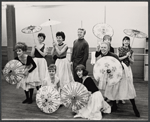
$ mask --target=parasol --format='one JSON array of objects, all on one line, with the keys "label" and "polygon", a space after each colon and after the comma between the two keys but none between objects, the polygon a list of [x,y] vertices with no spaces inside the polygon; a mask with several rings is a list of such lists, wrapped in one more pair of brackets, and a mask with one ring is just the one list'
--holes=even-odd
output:
[{"label": "parasol", "polygon": [[8,62],[5,66],[3,70],[3,74],[7,82],[11,84],[15,84],[21,81],[24,76],[25,66],[23,66],[21,62],[17,60],[12,60]]},{"label": "parasol", "polygon": [[124,33],[128,35],[129,36],[133,37],[133,40],[131,46],[133,45],[134,39],[135,38],[146,38],[148,36],[146,34],[140,31],[132,29],[124,29]]},{"label": "parasol", "polygon": [[36,97],[36,103],[37,105],[41,110],[42,111],[45,113],[52,113],[56,111],[59,107],[61,103],[60,95],[58,91],[53,87],[51,86],[45,86],[41,87],[37,92]]},{"label": "parasol", "polygon": [[67,84],[63,87],[63,88],[61,92],[61,97],[62,103],[63,103],[65,107],[72,109],[73,113],[74,112],[82,108],[82,107],[86,107],[85,106],[88,102],[89,97],[89,93],[87,89],[83,84],[76,82],[71,82]]},{"label": "parasol", "polygon": [[120,62],[115,58],[110,56],[106,56],[101,58],[95,63],[93,70],[93,72],[94,78],[95,78],[98,83],[99,81],[99,86],[98,84],[99,89],[105,89],[106,83],[107,81],[107,85],[109,85],[110,86],[115,84],[119,82],[122,77],[122,66]]},{"label": "parasol", "polygon": [[49,19],[49,20],[41,24],[40,26],[50,26],[52,34],[52,38],[54,42],[53,32],[52,29],[52,25],[60,24],[61,22]]},{"label": "parasol", "polygon": [[[23,33],[28,34],[33,34],[33,39],[34,37],[34,33],[41,31],[43,29],[39,26],[33,26],[31,25],[21,30]],[[35,43],[35,38],[34,41]]]},{"label": "parasol", "polygon": [[103,39],[104,36],[107,35],[113,36],[114,31],[113,31],[112,27],[105,23],[100,23],[96,24],[93,28],[93,32],[96,37],[100,39]]}]

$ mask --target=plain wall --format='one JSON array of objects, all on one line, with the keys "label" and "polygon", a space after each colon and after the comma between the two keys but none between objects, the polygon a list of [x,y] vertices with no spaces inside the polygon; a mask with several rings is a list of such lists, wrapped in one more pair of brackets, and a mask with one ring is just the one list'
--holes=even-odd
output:
[{"label": "plain wall", "polygon": [[[122,38],[127,35],[122,31],[125,29],[136,29],[148,34],[148,2],[56,2],[58,3],[49,2],[45,5],[43,1],[41,5],[33,2],[31,3],[36,5],[32,6],[24,6],[22,1],[19,6],[15,6],[16,16],[16,34],[17,42],[19,41],[26,42],[27,46],[32,46],[34,43],[33,39],[38,39],[37,38],[37,33],[34,34],[34,38],[32,34],[25,34],[21,32],[22,29],[30,25],[34,25],[38,26],[45,22],[49,19],[56,20],[61,22],[61,24],[55,25],[52,26],[54,38],[57,31],[64,31],[66,35],[66,39],[65,43],[67,43],[69,47],[73,47],[73,42],[77,37],[77,30],[81,25],[82,20],[82,27],[86,29],[87,33],[86,32],[85,38],[88,42],[90,47],[96,47],[98,38],[94,35],[92,30],[94,25],[98,23],[103,23],[106,16],[106,23],[112,27],[114,31],[113,39],[112,44],[113,47],[118,47],[122,45]],[[7,46],[6,27],[6,12],[5,8],[2,8],[2,46]],[[48,46],[52,47],[52,34],[49,26],[45,27],[42,27],[42,31],[39,32],[43,32],[47,35],[45,42]],[[132,47],[135,48],[145,48],[145,38],[141,39],[135,38]],[[106,8],[106,15],[105,12],[105,6]],[[10,3],[13,4],[13,2]],[[131,39],[132,42],[132,36]]]}]

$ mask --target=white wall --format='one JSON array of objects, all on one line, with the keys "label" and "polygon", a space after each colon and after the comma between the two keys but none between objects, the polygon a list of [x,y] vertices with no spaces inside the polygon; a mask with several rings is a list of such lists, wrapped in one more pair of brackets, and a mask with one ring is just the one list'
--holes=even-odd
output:
[{"label": "white wall", "polygon": [[[28,46],[34,45],[33,44],[33,35],[29,34],[25,34],[20,31],[27,26],[32,25],[39,25],[46,21],[50,19],[56,20],[61,22],[61,24],[56,25],[52,26],[53,28],[53,32],[54,38],[57,31],[64,31],[66,35],[66,42],[70,48],[71,47],[73,42],[77,37],[77,30],[81,25],[81,20],[84,28],[86,29],[87,33],[84,38],[89,42],[90,47],[96,47],[97,43],[97,39],[94,35],[92,31],[92,29],[95,24],[104,22],[104,9],[106,5],[106,23],[110,25],[114,30],[113,40],[112,42],[112,46],[117,47],[121,46],[122,40],[122,39],[125,35],[123,31],[125,29],[136,29],[148,34],[148,2],[141,2],[143,3],[137,2],[82,2],[75,2],[77,3],[69,2],[59,2],[55,3],[49,2],[50,3],[46,3],[47,7],[38,6],[41,5],[36,3],[34,7],[22,7],[16,6],[16,32],[17,42],[22,41],[26,42]],[[3,9],[2,12],[2,44],[4,47],[7,43],[6,42],[6,27],[5,29],[6,22],[5,13],[5,9]],[[45,42],[48,46],[52,46],[52,39],[50,27],[43,27],[42,31],[40,32],[44,32],[47,36]],[[145,39],[139,39],[135,38],[134,43],[132,47],[137,48],[141,48],[145,47]],[[37,33],[35,33],[34,36],[37,37]]]}]

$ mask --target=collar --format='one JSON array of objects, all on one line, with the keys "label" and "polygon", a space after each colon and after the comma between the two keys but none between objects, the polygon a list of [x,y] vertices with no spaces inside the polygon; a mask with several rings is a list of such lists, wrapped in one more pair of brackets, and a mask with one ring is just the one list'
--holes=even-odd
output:
[{"label": "collar", "polygon": [[61,46],[65,43],[60,43],[62,44],[58,44],[58,46]]}]

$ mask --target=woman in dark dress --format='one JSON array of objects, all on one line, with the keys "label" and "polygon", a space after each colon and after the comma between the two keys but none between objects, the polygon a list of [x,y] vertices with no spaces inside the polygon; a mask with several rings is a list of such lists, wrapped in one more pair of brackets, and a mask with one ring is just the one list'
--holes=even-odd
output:
[{"label": "woman in dark dress", "polygon": [[82,83],[88,90],[91,95],[88,102],[87,106],[84,107],[78,111],[77,110],[77,115],[74,116],[74,118],[79,117],[86,118],[90,120],[100,120],[102,119],[102,115],[101,112],[105,113],[109,113],[111,112],[111,108],[107,102],[105,102],[103,97],[101,93],[95,84],[92,78],[88,76],[88,71],[86,70],[84,65],[81,64],[76,67],[76,72],[78,76],[78,77],[82,79]]},{"label": "woman in dark dress", "polygon": [[27,48],[26,44],[21,42],[18,42],[15,47],[15,50],[17,54],[17,57],[15,59],[19,61],[24,65],[26,66],[25,73],[24,72],[25,77],[17,84],[17,88],[22,87],[22,88],[25,92],[26,98],[22,103],[26,103],[31,104],[32,102],[33,91],[35,82],[36,81],[38,76],[37,75],[35,71],[36,67],[36,65],[31,56],[30,56],[26,54]]}]

